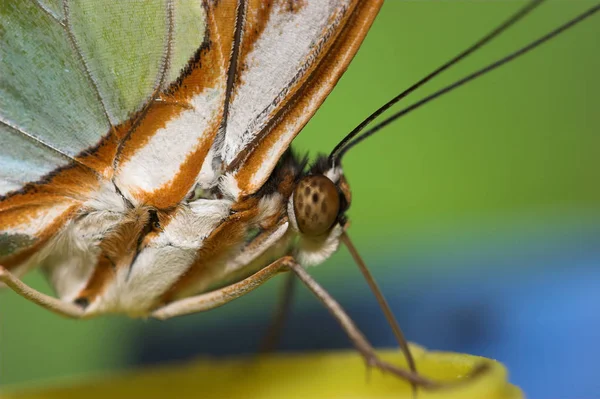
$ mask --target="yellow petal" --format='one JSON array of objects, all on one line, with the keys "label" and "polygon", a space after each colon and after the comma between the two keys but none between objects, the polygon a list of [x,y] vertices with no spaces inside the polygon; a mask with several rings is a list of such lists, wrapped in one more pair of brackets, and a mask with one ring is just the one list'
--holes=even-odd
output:
[{"label": "yellow petal", "polygon": [[[68,385],[36,390],[24,390],[5,393],[2,397],[6,399],[26,399],[41,398],[50,399],[141,398],[145,399],[160,398],[254,398],[258,399],[301,398],[337,398],[352,399],[377,398],[412,399],[411,386],[393,376],[376,370],[366,371],[365,364],[355,351],[341,351],[304,354],[276,354],[257,357],[218,359],[205,358],[185,364],[158,367],[111,376],[106,376]],[[524,397],[520,390],[507,382],[505,369],[499,362],[470,355],[439,352],[428,352],[414,345],[412,349],[420,372],[434,380],[464,382],[453,387],[432,391],[419,390],[417,398],[458,399],[516,399]],[[406,364],[400,352],[396,350],[378,351],[383,359],[399,366]],[[489,366],[485,373],[476,378],[464,381],[470,370],[485,361]]]}]

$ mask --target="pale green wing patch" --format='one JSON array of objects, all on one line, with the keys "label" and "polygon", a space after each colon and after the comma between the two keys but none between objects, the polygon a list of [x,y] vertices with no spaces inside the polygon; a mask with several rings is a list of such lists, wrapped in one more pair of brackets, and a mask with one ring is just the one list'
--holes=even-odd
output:
[{"label": "pale green wing patch", "polygon": [[[68,201],[57,203],[50,201],[43,203],[47,208],[32,208],[32,201],[41,201],[25,196],[2,196],[21,189],[29,182],[49,182],[59,169],[73,164],[78,156],[95,148],[112,130],[110,126],[120,124],[148,103],[152,95],[176,79],[205,40],[206,18],[202,2],[194,0],[118,1],[113,2],[69,0],[0,0],[0,210],[0,259],[32,246],[39,235],[74,205]],[[9,201],[18,202],[18,211]],[[60,195],[60,190],[52,193]]]},{"label": "pale green wing patch", "polygon": [[64,165],[66,160],[94,147],[110,132],[110,125],[120,124],[145,104],[161,83],[163,88],[176,79],[203,42],[206,28],[204,10],[200,1],[190,0],[135,2],[131,1],[106,3],[77,0],[63,4],[61,0],[21,1],[0,0],[0,123],[3,127],[0,152],[0,195],[19,188],[25,183],[38,180],[56,168]]},{"label": "pale green wing patch", "polygon": [[193,56],[195,52],[202,44],[206,35],[206,18],[205,11],[200,2],[195,0],[176,0],[174,4],[174,33],[172,47],[172,53],[170,65],[167,78],[167,83],[175,81]]},{"label": "pale green wing patch", "polygon": [[[60,23],[32,1],[20,1],[0,0],[0,121],[15,126],[53,147],[72,157],[87,148],[96,145],[99,140],[109,129],[109,124],[92,85],[85,73],[75,51],[70,44],[68,36]],[[0,152],[11,151],[9,147],[0,148]],[[24,168],[28,160],[23,156]],[[28,140],[25,136],[19,140]],[[0,168],[0,176],[4,174]]]},{"label": "pale green wing patch", "polygon": [[[33,140],[29,139],[24,140],[21,132],[6,125],[0,124],[0,196],[9,192],[18,190],[22,187],[24,182],[28,182],[35,181],[48,174],[58,167],[65,166],[69,163],[69,159],[57,152],[49,150],[48,148]],[[0,210],[0,231],[2,225],[1,220],[2,213]]]},{"label": "pale green wing patch", "polygon": [[159,87],[163,88],[170,82],[176,80],[187,63],[204,40],[205,21],[204,10],[200,2],[189,0],[137,2],[112,2],[108,8],[106,3],[77,0],[69,3],[68,20],[79,48],[102,97],[113,124],[119,123],[141,108]]},{"label": "pale green wing patch", "polygon": [[159,83],[167,63],[169,40],[169,32],[172,27],[172,21],[168,18],[167,1],[148,1],[144,2],[122,1],[109,2],[76,0],[69,2],[67,18],[77,44],[102,97],[113,124],[117,124],[128,118],[131,113],[136,111],[147,102]]}]

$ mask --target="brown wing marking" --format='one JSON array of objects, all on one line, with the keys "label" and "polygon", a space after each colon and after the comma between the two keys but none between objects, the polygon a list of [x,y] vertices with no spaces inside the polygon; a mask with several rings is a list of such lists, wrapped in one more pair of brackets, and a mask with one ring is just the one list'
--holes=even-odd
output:
[{"label": "brown wing marking", "polygon": [[240,64],[238,59],[240,55],[242,48],[244,29],[246,22],[247,0],[242,0],[237,3],[235,25],[231,55],[229,58],[229,64],[227,74],[227,79],[225,93],[222,116],[221,122],[219,128],[219,132],[215,139],[218,145],[223,142],[223,136],[225,133],[231,99],[239,74],[239,68]]},{"label": "brown wing marking", "polygon": [[225,133],[229,108],[232,100],[237,93],[236,88],[240,83],[240,78],[249,67],[246,61],[247,55],[253,50],[255,42],[259,39],[262,33],[268,24],[273,7],[274,1],[270,0],[243,0],[238,3],[234,36],[234,44],[228,70],[227,86],[223,114],[223,119],[220,128],[220,135],[224,135]]}]

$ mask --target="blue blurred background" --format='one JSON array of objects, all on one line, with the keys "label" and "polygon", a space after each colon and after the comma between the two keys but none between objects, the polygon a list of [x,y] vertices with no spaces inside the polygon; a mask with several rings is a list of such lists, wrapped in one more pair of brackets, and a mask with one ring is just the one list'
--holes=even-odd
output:
[{"label": "blue blurred background", "polygon": [[[600,66],[600,17],[596,17],[523,58],[424,107],[348,153],[343,166],[353,190],[350,233],[381,286],[409,339],[429,348],[470,353],[498,359],[508,366],[511,381],[521,386],[530,398],[600,398],[599,336],[600,270]],[[81,322],[63,320],[33,306],[10,292],[0,292],[0,385],[33,384],[153,363],[190,359],[198,355],[254,353],[270,319],[282,280],[275,279],[259,290],[218,310],[165,322],[130,320],[116,316]],[[389,1],[383,8],[358,55],[330,97],[295,142],[297,150],[328,153],[338,140],[374,109],[479,38],[524,3],[519,1]],[[366,285],[343,247],[333,258],[310,272],[338,299],[376,346],[394,346],[393,336]],[[491,45],[408,99],[407,104],[529,41],[592,5],[592,1],[559,1],[551,1]],[[281,345],[282,350],[299,351],[349,347],[348,340],[323,307],[301,287]],[[25,280],[37,288],[50,291],[42,277],[34,272]]]}]

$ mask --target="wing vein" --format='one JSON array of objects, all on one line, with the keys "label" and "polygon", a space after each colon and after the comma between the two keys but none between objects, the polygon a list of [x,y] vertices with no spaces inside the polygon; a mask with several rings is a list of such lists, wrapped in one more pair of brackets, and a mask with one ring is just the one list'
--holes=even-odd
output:
[{"label": "wing vein", "polygon": [[173,40],[174,20],[174,8],[175,8],[173,0],[167,0],[166,4],[167,22],[167,33],[164,51],[158,78],[154,88],[156,88],[151,98],[150,103],[156,99],[158,93],[164,86],[171,64],[171,60]]},{"label": "wing vein", "polygon": [[158,100],[160,94],[167,77],[171,62],[173,41],[174,23],[174,0],[167,0],[167,36],[165,44],[164,53],[159,70],[159,74],[156,80],[155,87],[152,94],[135,118],[131,125],[120,141],[117,150],[113,163],[113,168],[116,169],[119,162],[119,154],[121,153],[124,146],[133,132],[139,125],[146,115],[152,103]]},{"label": "wing vein", "polygon": [[63,0],[63,8],[65,16],[64,19],[65,23],[62,25],[67,36],[84,69],[85,73],[93,88],[95,96],[101,105],[105,116],[109,125],[113,128],[112,120],[105,102],[100,92],[98,84],[93,76],[91,71],[84,57],[73,33],[69,16],[69,9],[68,0]]},{"label": "wing vein", "polygon": [[0,117],[0,124],[4,125],[13,131],[20,134],[36,143],[53,151],[63,157],[73,162],[83,166],[91,170],[91,168],[75,158],[63,152],[59,149],[37,137],[27,132],[18,126]]},{"label": "wing vein", "polygon": [[231,99],[237,77],[238,65],[238,61],[241,50],[241,45],[245,22],[247,5],[245,0],[240,0],[237,5],[236,14],[234,35],[230,57],[230,61],[227,74],[227,78],[225,96],[223,108],[222,119],[215,141],[217,146],[216,153],[220,153],[221,148],[224,142],[229,114]]},{"label": "wing vein", "polygon": [[33,4],[36,6],[47,15],[62,27],[65,28],[65,25],[64,21],[60,19],[58,15],[57,15],[51,10],[45,6],[38,0],[32,0]]},{"label": "wing vein", "polygon": [[[311,44],[311,50],[304,60],[302,66],[288,83],[285,87],[283,87],[273,101],[264,109],[258,114],[254,118],[249,124],[242,136],[245,137],[251,134],[251,132],[257,128],[258,121],[265,119],[264,116],[275,110],[275,114],[260,126],[256,134],[252,140],[244,146],[235,158],[227,165],[226,170],[231,172],[237,169],[248,157],[269,132],[278,124],[289,109],[294,106],[296,102],[302,95],[305,88],[309,86],[313,76],[318,69],[318,64],[322,62],[326,57],[319,59],[320,54],[322,54],[323,48],[331,44],[336,40],[335,36],[338,28],[353,11],[346,5],[341,5],[337,11],[338,17],[330,23],[321,37],[316,41]],[[294,92],[280,109],[277,109],[287,97],[292,89],[308,74],[305,82]]]}]

